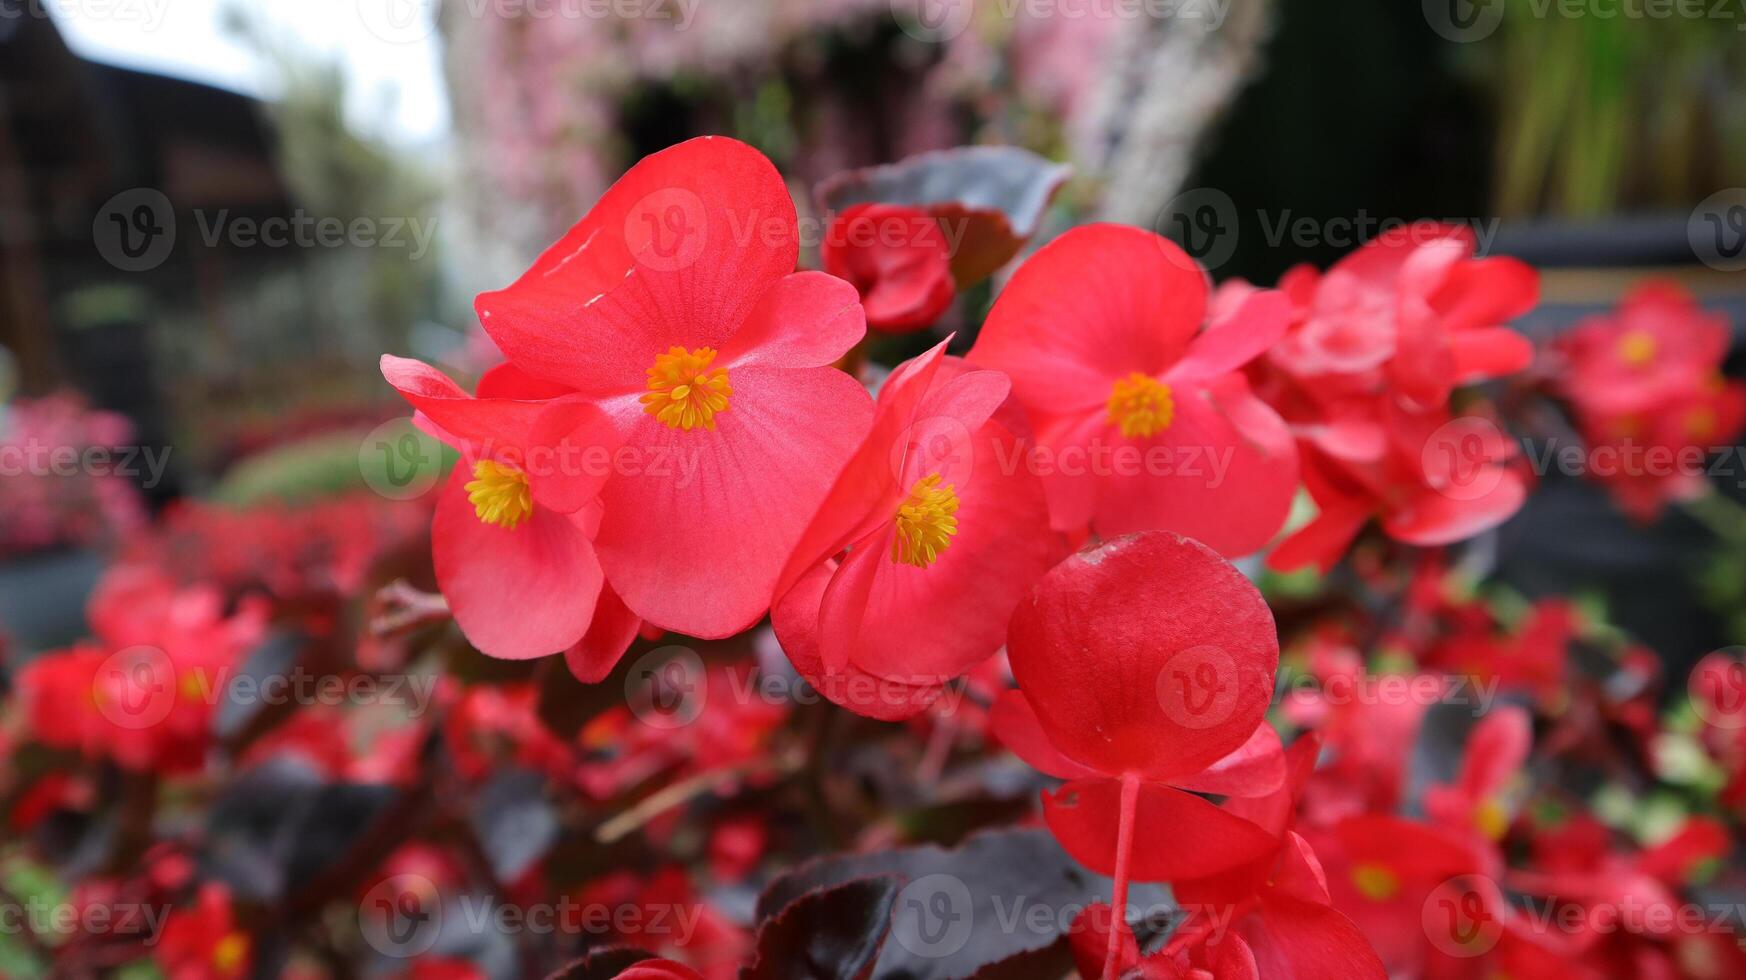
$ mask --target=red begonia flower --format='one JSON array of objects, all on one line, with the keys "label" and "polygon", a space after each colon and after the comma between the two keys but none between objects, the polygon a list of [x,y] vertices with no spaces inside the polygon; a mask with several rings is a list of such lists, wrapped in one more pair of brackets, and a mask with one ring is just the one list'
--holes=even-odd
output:
[{"label": "red begonia flower", "polygon": [[747,628],[768,609],[781,566],[842,465],[866,434],[872,401],[854,379],[830,366],[864,335],[864,315],[853,285],[819,272],[794,272],[798,251],[797,219],[785,185],[767,158],[736,140],[705,136],[644,158],[613,185],[589,213],[512,285],[475,300],[483,327],[518,370],[577,392],[604,411],[617,428],[619,447],[600,495],[604,506],[595,545],[607,577],[630,611],[660,627],[701,637],[724,637]]},{"label": "red begonia flower", "polygon": [[1686,290],[1673,282],[1647,281],[1624,296],[1616,310],[1585,319],[1559,338],[1556,346],[1569,362],[1564,377],[1565,394],[1584,412],[1612,415],[1655,411],[1660,405],[1683,395],[1709,378],[1725,359],[1731,344],[1731,331],[1725,315],[1706,313]]},{"label": "red begonia flower", "polygon": [[1303,483],[1320,510],[1315,518],[1283,539],[1268,556],[1269,567],[1287,571],[1311,564],[1326,572],[1339,560],[1371,516],[1379,518],[1385,534],[1411,545],[1434,546],[1461,541],[1498,526],[1519,510],[1529,490],[1518,444],[1492,422],[1479,414],[1456,418],[1443,408],[1414,412],[1391,400],[1380,399],[1377,413],[1387,440],[1380,458],[1370,461],[1343,459],[1312,445],[1304,454]]},{"label": "red begonia flower", "polygon": [[465,959],[428,957],[414,962],[406,971],[399,975],[399,980],[484,980],[488,976],[477,964]]},{"label": "red begonia flower", "polygon": [[1303,810],[1307,821],[1318,825],[1333,822],[1352,814],[1398,807],[1408,783],[1407,756],[1399,748],[1416,742],[1428,705],[1442,698],[1452,682],[1431,672],[1390,675],[1389,681],[1401,684],[1410,696],[1385,698],[1357,696],[1371,680],[1363,657],[1347,637],[1333,631],[1313,638],[1307,647],[1303,675],[1316,681],[1314,686],[1295,686],[1285,699],[1282,714],[1293,724],[1315,730],[1323,742],[1325,759],[1305,791]]},{"label": "red begonia flower", "polygon": [[1653,520],[1669,502],[1692,499],[1707,490],[1707,461],[1711,451],[1732,446],[1746,426],[1746,383],[1727,379],[1719,372],[1732,340],[1726,317],[1705,312],[1691,295],[1676,284],[1651,281],[1630,292],[1615,312],[1586,319],[1557,341],[1569,364],[1561,384],[1589,450],[1590,474],[1605,485],[1628,514],[1641,521]]},{"label": "red begonia flower", "polygon": [[1514,815],[1513,801],[1508,795],[1532,747],[1532,720],[1525,710],[1514,706],[1504,706],[1486,716],[1476,724],[1469,738],[1456,782],[1452,785],[1428,787],[1425,792],[1424,808],[1428,817],[1443,825],[1477,833],[1491,840],[1502,839]]},{"label": "red begonia flower", "polygon": [[1616,920],[1607,925],[1636,932],[1663,933],[1674,926],[1673,911],[1681,905],[1676,893],[1691,884],[1693,878],[1726,859],[1734,845],[1727,829],[1710,817],[1691,816],[1667,839],[1636,854],[1611,851],[1609,831],[1591,818],[1579,817],[1560,833],[1540,842],[1539,868],[1511,870],[1507,879],[1512,889],[1590,906],[1603,917]]},{"label": "red begonia flower", "polygon": [[937,220],[924,210],[900,205],[864,203],[849,207],[832,219],[820,248],[823,271],[852,283],[859,292],[869,328],[889,333],[905,333],[923,329],[934,323],[950,304],[955,295],[948,244]]},{"label": "red begonia flower", "polygon": [[1290,334],[1271,353],[1269,362],[1297,379],[1314,396],[1325,397],[1386,387],[1420,409],[1443,406],[1454,386],[1523,370],[1534,354],[1527,339],[1502,325],[1531,309],[1538,298],[1538,276],[1532,268],[1511,258],[1473,258],[1477,238],[1469,228],[1420,222],[1390,231],[1365,244],[1320,276],[1308,268],[1293,269],[1280,283],[1298,307]]},{"label": "red begonia flower", "polygon": [[236,924],[228,889],[221,883],[209,882],[200,886],[195,907],[176,910],[169,915],[153,956],[165,976],[179,980],[236,980],[249,974],[253,956],[252,942],[248,934]]},{"label": "red begonia flower", "polygon": [[78,752],[90,758],[104,758],[115,740],[116,728],[93,703],[97,674],[108,655],[101,646],[81,645],[66,650],[49,652],[34,659],[20,669],[15,680],[16,704],[20,716],[34,738],[45,745]]},{"label": "red begonia flower", "polygon": [[[1253,964],[1241,975],[1258,978],[1290,977],[1296,980],[1383,980],[1389,975],[1368,939],[1346,915],[1325,901],[1308,901],[1284,895],[1269,894],[1260,899],[1258,911],[1243,920],[1231,940],[1248,954],[1237,961]],[[1219,962],[1228,962],[1232,954],[1221,945]]]},{"label": "red begonia flower", "polygon": [[[1377,410],[1386,403],[1408,411],[1442,410],[1453,386],[1520,371],[1532,361],[1530,342],[1502,324],[1532,308],[1539,292],[1535,271],[1514,259],[1471,259],[1475,237],[1464,229],[1429,222],[1389,231],[1343,259],[1324,274],[1302,265],[1282,276],[1278,287],[1292,302],[1291,330],[1249,371],[1262,397],[1282,414],[1298,439],[1333,457],[1349,461],[1374,462],[1384,454],[1383,422]],[[1254,288],[1239,282],[1221,286],[1216,305],[1226,305]]]},{"label": "red begonia flower", "polygon": [[968,359],[975,365],[1005,370],[1037,433],[1037,466],[1046,483],[1054,527],[1070,533],[1090,527],[1104,537],[1159,528],[1191,536],[1229,556],[1253,552],[1274,535],[1286,517],[1297,484],[1296,446],[1280,418],[1250,392],[1239,369],[1268,349],[1284,333],[1289,305],[1278,292],[1257,290],[1207,327],[1208,277],[1178,246],[1146,230],[1098,223],[1074,229],[1044,247],[1021,266],[999,296]]},{"label": "red begonia flower", "polygon": [[[1411,544],[1436,545],[1467,538],[1496,525],[1519,509],[1527,486],[1512,461],[1520,451],[1500,430],[1481,419],[1454,418],[1448,410],[1449,393],[1458,385],[1520,371],[1532,361],[1532,346],[1504,324],[1530,309],[1538,298],[1537,274],[1513,258],[1474,258],[1475,235],[1463,228],[1422,222],[1388,232],[1343,259],[1323,275],[1305,266],[1290,271],[1279,284],[1293,304],[1290,331],[1250,372],[1262,396],[1283,415],[1304,450],[1304,482],[1319,507],[1319,515],[1276,548],[1268,562],[1283,571],[1311,564],[1330,569],[1371,516],[1380,516],[1388,535]],[[1221,290],[1239,297],[1247,287],[1238,285]]]},{"label": "red begonia flower", "polygon": [[605,679],[642,631],[644,621],[627,607],[608,582],[602,586],[592,618],[584,637],[565,651],[566,664],[574,676],[583,683],[597,683]]},{"label": "red begonia flower", "polygon": [[483,779],[507,758],[522,768],[559,775],[568,773],[575,764],[572,749],[540,721],[538,710],[539,691],[531,683],[497,686],[468,686],[449,710],[441,728],[453,767],[467,779]]},{"label": "red begonia flower", "polygon": [[[762,758],[770,751],[773,733],[788,715],[786,704],[763,697],[709,696],[713,693],[754,690],[757,683],[751,663],[714,663],[694,674],[695,669],[670,661],[666,669],[652,672],[637,710],[624,703],[591,719],[578,737],[588,756],[578,765],[572,763],[575,783],[588,797],[603,801],[616,797],[661,772],[673,781]],[[647,724],[648,708],[667,712],[680,725]]]},{"label": "red begonia flower", "polygon": [[1634,865],[1638,872],[1649,875],[1673,887],[1682,887],[1715,863],[1727,857],[1733,849],[1733,840],[1727,828],[1713,818],[1691,815],[1671,837],[1637,855]]},{"label": "red begonia flower", "polygon": [[[1274,845],[1267,830],[1179,787],[1262,793],[1274,791],[1285,778],[1277,740],[1255,735],[1272,694],[1279,649],[1272,615],[1256,588],[1230,564],[1197,542],[1166,532],[1150,532],[1111,541],[1069,558],[1049,572],[1020,604],[1009,629],[1008,655],[1019,692],[1001,696],[990,722],[1003,743],[1044,771],[1073,780],[1043,801],[1051,832],[1077,861],[1115,879],[1114,908],[1125,908],[1128,879],[1157,880],[1202,876],[1252,860]],[[1119,924],[1112,935],[1109,955],[1116,957]],[[1136,829],[1146,846],[1133,848]]]},{"label": "red begonia flower", "polygon": [[1322,867],[1307,842],[1294,831],[1297,803],[1316,764],[1320,741],[1312,735],[1298,739],[1286,753],[1286,778],[1265,795],[1227,800],[1225,809],[1261,828],[1275,844],[1255,859],[1203,878],[1173,882],[1172,893],[1189,913],[1165,947],[1144,962],[1186,964],[1207,970],[1215,977],[1281,976],[1307,978],[1384,977],[1382,965],[1356,925],[1331,906]]},{"label": "red begonia flower", "polygon": [[1201,544],[1174,534],[1155,532],[1121,538],[1068,558],[1045,575],[1013,616],[1007,645],[1017,685],[1053,748],[1085,769],[1112,776],[1131,771],[1149,780],[1190,779],[1242,746],[1252,737],[1272,696],[1279,649],[1272,615],[1258,591],[1239,571]]},{"label": "red begonia flower", "polygon": [[385,355],[382,359],[383,376],[417,409],[421,426],[462,454],[441,493],[432,524],[432,550],[437,581],[459,626],[473,645],[486,654],[507,659],[526,659],[560,652],[582,640],[592,621],[604,581],[591,539],[602,513],[597,498],[615,438],[601,413],[572,395],[542,401],[549,390],[511,370],[493,371],[479,387],[495,397],[470,397],[450,379],[421,362]]},{"label": "red begonia flower", "polygon": [[800,540],[779,584],[772,620],[778,639],[801,674],[833,701],[867,716],[894,721],[914,714],[935,698],[942,686],[1000,648],[1015,605],[1047,567],[1053,549],[1044,494],[1038,479],[1019,463],[1019,435],[1007,427],[1023,425],[1013,409],[1002,410],[1010,385],[1000,372],[973,369],[944,354],[944,342],[894,370],[880,392],[872,432],[842,473]]},{"label": "red begonia flower", "polygon": [[[1106,903],[1090,903],[1077,915],[1067,933],[1071,949],[1081,980],[1099,980],[1106,972],[1105,965],[1112,942],[1117,950],[1110,964],[1117,977],[1127,977],[1140,963],[1139,947],[1130,929],[1114,930],[1114,912]],[[1167,973],[1163,976],[1175,977],[1178,973]]]},{"label": "red begonia flower", "polygon": [[214,738],[214,721],[228,678],[264,635],[268,609],[258,597],[247,597],[227,615],[223,593],[210,585],[178,586],[158,570],[121,565],[106,573],[89,599],[87,616],[100,642],[40,656],[20,671],[17,683],[24,715],[37,739],[48,745],[115,760],[123,768],[176,774],[200,769]]},{"label": "red begonia flower", "polygon": [[1479,621],[1458,625],[1426,653],[1425,662],[1446,671],[1474,678],[1483,683],[1501,685],[1505,690],[1530,692],[1548,708],[1562,705],[1570,642],[1581,632],[1578,611],[1572,603],[1559,597],[1537,600],[1512,634],[1496,633],[1489,614]]},{"label": "red begonia flower", "polygon": [[[1326,869],[1326,881],[1332,904],[1357,924],[1391,970],[1411,973],[1426,955],[1433,937],[1427,932],[1425,907],[1438,889],[1471,876],[1489,882],[1501,876],[1502,859],[1491,844],[1474,834],[1378,813],[1352,817],[1315,837],[1315,848]],[[1488,906],[1485,914],[1501,918],[1506,914],[1500,893],[1493,888],[1481,897]],[[1450,922],[1448,929],[1458,931],[1459,923]]]}]

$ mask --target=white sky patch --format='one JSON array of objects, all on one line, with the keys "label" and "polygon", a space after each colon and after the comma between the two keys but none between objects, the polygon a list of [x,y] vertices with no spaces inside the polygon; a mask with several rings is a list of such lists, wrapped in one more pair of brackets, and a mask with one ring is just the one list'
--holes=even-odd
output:
[{"label": "white sky patch", "polygon": [[348,115],[356,128],[404,146],[427,146],[447,137],[449,112],[441,69],[440,38],[430,23],[435,0],[41,0],[72,51],[91,60],[193,80],[264,98],[274,96],[273,68],[249,43],[225,30],[225,12],[233,7],[268,24],[271,35],[311,58],[339,62],[349,78]]}]

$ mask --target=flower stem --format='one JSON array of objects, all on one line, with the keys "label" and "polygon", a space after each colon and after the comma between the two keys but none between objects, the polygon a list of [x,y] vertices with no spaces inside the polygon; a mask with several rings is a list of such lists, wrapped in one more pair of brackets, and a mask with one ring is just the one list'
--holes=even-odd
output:
[{"label": "flower stem", "polygon": [[1134,826],[1140,780],[1137,774],[1127,773],[1122,776],[1116,857],[1112,898],[1112,919],[1103,972],[1103,980],[1115,980],[1117,961],[1128,928],[1126,920],[1129,868],[1131,863]]},{"label": "flower stem", "polygon": [[1717,537],[1725,541],[1736,542],[1746,541],[1746,508],[1710,487],[1700,496],[1684,503],[1684,509],[1687,514],[1703,525]]}]

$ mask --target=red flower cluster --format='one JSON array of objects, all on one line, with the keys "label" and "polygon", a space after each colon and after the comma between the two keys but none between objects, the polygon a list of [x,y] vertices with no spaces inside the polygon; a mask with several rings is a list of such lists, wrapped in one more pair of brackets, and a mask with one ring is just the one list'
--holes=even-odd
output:
[{"label": "red flower cluster", "polygon": [[[1643,521],[1655,517],[1668,502],[1689,499],[1706,489],[1704,460],[1717,448],[1732,446],[1746,427],[1746,384],[1725,379],[1719,370],[1730,346],[1731,332],[1725,317],[1705,313],[1688,293],[1674,283],[1650,282],[1636,288],[1614,312],[1590,317],[1559,338],[1557,349],[1568,361],[1559,384],[1596,465],[1591,468],[1627,513]],[[1611,454],[1617,465],[1598,465],[1601,453]]]},{"label": "red flower cluster", "polygon": [[[1277,341],[1288,323],[1285,297],[1263,291],[1207,325],[1207,275],[1169,241],[1134,229],[1098,225],[1068,233],[1020,267],[965,361],[945,356],[943,344],[893,371],[873,405],[853,378],[829,366],[862,336],[865,320],[856,290],[834,276],[796,271],[795,211],[775,170],[753,150],[730,140],[701,138],[649,157],[624,176],[588,215],[510,288],[478,297],[481,322],[509,359],[486,375],[473,396],[422,363],[385,356],[384,375],[418,410],[417,422],[462,453],[432,524],[436,576],[457,622],[480,651],[515,660],[562,651],[582,681],[602,680],[641,629],[725,638],[772,610],[778,638],[800,672],[830,699],[868,716],[897,720],[920,712],[953,680],[999,649],[1017,600],[1066,548],[1048,527],[1075,538],[1164,528],[1196,537],[1233,557],[1260,549],[1283,524],[1296,487],[1296,449],[1281,419],[1250,392],[1241,369]],[[865,295],[889,325],[899,306],[932,322],[941,289],[919,299],[889,268]],[[934,218],[880,207],[850,209],[846,223],[912,218],[937,235]],[[826,264],[854,275],[854,257],[827,247]],[[931,279],[946,275],[945,257],[926,249]]]},{"label": "red flower cluster", "polygon": [[420,423],[463,454],[438,506],[433,532],[436,575],[458,622],[478,648],[495,656],[524,659],[578,647],[572,661],[589,680],[604,676],[643,622],[700,637],[727,637],[748,627],[768,610],[783,565],[839,470],[867,431],[873,408],[862,386],[829,365],[860,340],[866,325],[854,288],[833,276],[795,271],[799,236],[793,204],[776,170],[758,152],[731,140],[704,137],[647,158],[617,182],[586,217],[509,288],[479,296],[476,306],[486,331],[509,358],[469,395],[426,365],[385,356],[383,374],[419,411]]},{"label": "red flower cluster", "polygon": [[[93,410],[75,395],[62,394],[36,399],[21,399],[0,406],[0,510],[7,518],[0,526],[0,556],[10,556],[58,547],[101,545],[135,531],[145,523],[144,508],[137,487],[115,466],[92,467],[88,462],[120,463],[120,452],[93,458],[92,453],[106,454],[133,441],[132,426],[125,417],[112,412]],[[153,466],[163,466],[168,457],[150,459]]]},{"label": "red flower cluster", "polygon": [[[933,195],[941,156],[853,190],[869,199],[837,214],[815,271],[801,271],[797,212],[772,164],[744,143],[706,137],[644,159],[515,283],[476,300],[482,327],[507,359],[467,390],[423,362],[384,356],[382,374],[459,459],[431,510],[352,498],[301,509],[180,506],[128,544],[89,604],[90,641],[19,668],[0,749],[31,743],[63,767],[0,767],[8,827],[47,852],[71,826],[107,863],[78,882],[72,905],[95,908],[142,896],[168,913],[161,935],[70,939],[40,954],[71,974],[152,958],[167,977],[326,976],[365,956],[372,974],[462,980],[586,956],[576,975],[676,980],[793,973],[870,976],[914,950],[897,892],[933,863],[976,878],[962,855],[978,847],[1060,862],[1073,911],[1033,944],[975,942],[931,972],[977,975],[1119,978],[1694,978],[1746,975],[1732,931],[1677,919],[1713,883],[1739,883],[1724,863],[1746,809],[1746,668],[1728,651],[1707,658],[1690,680],[1691,709],[1662,718],[1662,667],[1585,600],[1519,596],[1456,576],[1474,557],[1442,550],[1513,515],[1529,490],[1519,449],[1464,388],[1523,371],[1533,351],[1507,324],[1536,301],[1535,272],[1514,260],[1478,258],[1465,231],[1423,224],[1384,236],[1323,272],[1294,269],[1273,290],[1211,281],[1179,247],[1148,231],[1098,223],[1064,232],[1016,268],[961,358],[941,322],[958,291],[1013,256],[1037,222]],[[1683,447],[1732,438],[1746,425],[1746,390],[1718,378],[1725,328],[1667,287],[1648,287],[1563,342],[1564,390],[1589,441]],[[431,683],[422,702],[285,704],[227,717],[224,684],[244,670]],[[1273,568],[1334,567],[1371,520],[1397,545],[1359,549],[1340,578],[1270,577],[1242,559],[1268,549]],[[864,362],[866,329],[938,332],[910,346],[888,374]],[[1644,514],[1689,491],[1686,482],[1626,480],[1613,489]],[[1168,929],[1129,907],[1153,883],[1169,886]],[[948,216],[978,215],[971,261],[947,246]],[[1061,174],[1044,167],[1022,210],[1045,205]],[[478,911],[525,915],[527,928],[481,929]],[[1280,540],[1302,488],[1318,512]],[[603,915],[539,932],[538,912]],[[676,932],[622,912],[683,914]],[[652,648],[667,632],[699,638],[695,648]],[[784,872],[825,843],[850,850]]]},{"label": "red flower cluster", "polygon": [[224,686],[264,633],[266,606],[258,601],[246,601],[227,615],[220,592],[210,586],[179,588],[151,569],[120,566],[103,579],[89,603],[88,614],[97,641],[34,659],[17,677],[21,704],[33,734],[46,745],[77,751],[91,758],[110,758],[128,769],[182,772],[199,769],[212,742],[213,720]]},{"label": "red flower cluster", "polygon": [[[1253,373],[1264,396],[1284,414],[1304,452],[1303,480],[1320,513],[1288,538],[1268,557],[1271,567],[1287,570],[1309,565],[1330,569],[1370,518],[1378,518],[1389,537],[1414,545],[1442,545],[1471,537],[1501,523],[1519,509],[1528,489],[1516,461],[1520,449],[1484,414],[1454,414],[1449,395],[1460,385],[1510,374],[1529,366],[1533,351],[1527,340],[1502,325],[1532,308],[1538,297],[1538,279],[1532,268],[1509,258],[1473,258],[1474,236],[1466,229],[1424,224],[1397,229],[1364,245],[1323,275],[1303,266],[1287,274],[1278,287],[1292,300],[1291,328]],[[1244,301],[1250,287],[1235,283],[1221,299],[1226,307]]]}]

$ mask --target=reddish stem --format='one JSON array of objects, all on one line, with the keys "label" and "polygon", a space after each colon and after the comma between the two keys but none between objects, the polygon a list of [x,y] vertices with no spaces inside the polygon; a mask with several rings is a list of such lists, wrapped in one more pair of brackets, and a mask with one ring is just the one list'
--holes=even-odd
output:
[{"label": "reddish stem", "polygon": [[1103,972],[1103,980],[1115,980],[1117,960],[1127,932],[1126,914],[1128,899],[1128,882],[1132,851],[1134,824],[1140,780],[1137,774],[1127,773],[1122,776],[1116,857],[1112,903],[1112,919]]}]

